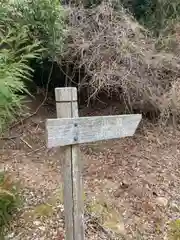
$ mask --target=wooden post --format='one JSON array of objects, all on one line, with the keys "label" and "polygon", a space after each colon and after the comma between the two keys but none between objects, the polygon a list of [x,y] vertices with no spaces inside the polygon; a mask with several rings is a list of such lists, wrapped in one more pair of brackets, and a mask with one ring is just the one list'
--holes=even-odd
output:
[{"label": "wooden post", "polygon": [[[65,224],[66,240],[84,240],[84,228],[83,217],[84,213],[83,198],[83,192],[81,164],[80,151],[78,145],[69,145],[64,148],[65,157],[63,174],[64,176],[64,202]],[[68,88],[56,88],[55,91],[57,114],[57,118],[71,118],[78,117],[77,92],[76,88],[66,87]]]},{"label": "wooden post", "polygon": [[84,117],[78,118],[77,92],[76,88],[67,87],[65,88],[56,88],[55,90],[57,113],[58,119],[48,119],[46,123],[47,137],[47,144],[48,148],[55,147],[64,147],[65,158],[63,176],[64,174],[64,202],[65,222],[66,240],[84,240],[84,223],[83,217],[84,213],[83,192],[80,150],[78,144],[112,139],[122,138],[135,135],[134,134],[142,117],[141,114],[104,116]]}]

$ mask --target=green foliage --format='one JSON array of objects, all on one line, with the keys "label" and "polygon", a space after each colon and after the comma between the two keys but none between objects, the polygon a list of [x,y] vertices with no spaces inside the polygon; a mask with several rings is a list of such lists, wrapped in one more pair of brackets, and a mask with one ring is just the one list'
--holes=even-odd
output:
[{"label": "green foliage", "polygon": [[49,58],[53,60],[59,59],[63,51],[65,36],[65,13],[58,0],[35,0],[31,1],[27,0],[1,0],[0,3],[0,133],[8,123],[16,118],[16,113],[20,113],[22,109],[22,97],[25,92],[28,94],[26,82],[31,80],[33,69],[29,66],[32,66],[32,62],[40,62],[45,58]]},{"label": "green foliage", "polygon": [[124,6],[129,8],[135,17],[139,20],[143,19],[145,21],[152,15],[155,9],[157,4],[157,0],[134,0],[130,1],[122,0],[122,2]]},{"label": "green foliage", "polygon": [[150,16],[148,12],[148,10],[145,15],[146,17],[148,14],[148,18],[142,18],[143,23],[149,28],[158,36],[162,34],[167,35],[172,34],[173,32],[174,25],[179,21],[180,15],[180,2],[177,0],[171,0],[173,1],[167,0],[156,0],[156,6]]},{"label": "green foliage", "polygon": [[29,38],[33,43],[35,39],[36,40],[41,41],[42,47],[45,47],[50,58],[54,59],[54,57],[59,57],[62,52],[64,46],[65,36],[65,12],[61,5],[59,0],[35,0],[31,1],[27,0],[15,0],[10,2],[10,11],[8,14],[20,27],[25,26],[28,28],[29,34]]},{"label": "green foliage", "polygon": [[180,219],[179,219],[172,221],[170,224],[170,228],[169,232],[168,237],[169,240],[180,240]]},{"label": "green foliage", "polygon": [[149,29],[153,31],[156,35],[157,36],[161,35],[162,33],[169,34],[169,31],[173,29],[174,25],[175,24],[179,21],[180,15],[180,1],[178,0],[136,0],[130,1],[122,0],[122,3],[131,10],[131,11],[135,16],[138,21]]},{"label": "green foliage", "polygon": [[13,214],[17,209],[20,205],[20,200],[17,184],[14,183],[9,175],[5,172],[1,172],[0,175],[0,237],[2,237],[5,229],[5,227],[7,227],[9,222],[11,219]]},{"label": "green foliage", "polygon": [[25,82],[31,78],[32,69],[28,65],[30,60],[39,57],[40,50],[38,41],[33,44],[28,44],[28,39],[27,30],[24,26],[19,32],[17,28],[12,28],[7,31],[0,31],[0,46],[4,46],[0,51],[0,133],[7,124],[15,119],[17,111],[21,111],[21,107],[22,93],[26,92],[28,93]]},{"label": "green foliage", "polygon": [[45,204],[43,204],[36,206],[33,212],[33,215],[37,217],[48,217],[52,215],[53,213],[53,206],[47,203]]}]

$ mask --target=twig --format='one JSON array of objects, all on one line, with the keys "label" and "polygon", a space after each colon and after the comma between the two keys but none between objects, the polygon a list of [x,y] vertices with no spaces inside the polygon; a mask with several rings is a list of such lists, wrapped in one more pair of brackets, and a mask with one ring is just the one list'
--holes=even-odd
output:
[{"label": "twig", "polygon": [[41,147],[30,152],[25,155],[29,155],[38,151],[46,147],[44,146]]},{"label": "twig", "polygon": [[36,132],[39,127],[39,125],[38,123],[34,131]]},{"label": "twig", "polygon": [[23,135],[21,134],[22,135],[18,135],[6,137],[0,137],[0,140],[10,140],[18,138],[21,138],[19,137]]},{"label": "twig", "polygon": [[22,138],[19,139],[24,143],[30,148],[32,149],[32,146],[26,141]]},{"label": "twig", "polygon": [[10,139],[15,145],[16,143],[13,139]]},{"label": "twig", "polygon": [[67,80],[68,79],[71,81],[69,82],[76,84],[76,82],[72,80],[74,79],[69,76],[68,75],[59,65],[59,67],[62,72],[66,77],[66,87],[68,85]]}]

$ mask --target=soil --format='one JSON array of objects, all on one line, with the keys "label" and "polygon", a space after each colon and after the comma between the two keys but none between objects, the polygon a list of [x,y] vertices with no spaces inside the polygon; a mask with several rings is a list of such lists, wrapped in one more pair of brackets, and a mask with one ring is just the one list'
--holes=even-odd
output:
[{"label": "soil", "polygon": [[[180,218],[180,135],[180,131],[169,126],[164,129],[153,126],[143,120],[134,136],[118,140],[98,142],[80,146],[84,167],[83,174],[86,197],[85,204],[90,202],[95,198],[115,209],[118,214],[118,216],[113,224],[119,226],[115,229],[104,226],[102,219],[93,217],[92,212],[87,211],[85,215],[86,236],[88,240],[114,239],[168,239],[169,223],[175,219]],[[63,166],[63,158],[61,149],[47,149],[45,139],[45,120],[48,118],[55,118],[56,114],[55,105],[49,103],[42,106],[37,113],[8,131],[5,139],[0,139],[0,168],[5,169],[10,172],[14,179],[19,181],[23,198],[23,205],[15,216],[7,233],[6,239],[23,240],[64,240],[64,222],[62,196],[61,195]],[[96,105],[96,108],[83,108],[79,110],[80,116],[95,115],[105,115],[118,113],[118,105],[111,103],[110,107],[106,106]],[[33,113],[40,103],[42,99],[37,97],[35,100],[31,100],[28,104],[28,112]]]}]

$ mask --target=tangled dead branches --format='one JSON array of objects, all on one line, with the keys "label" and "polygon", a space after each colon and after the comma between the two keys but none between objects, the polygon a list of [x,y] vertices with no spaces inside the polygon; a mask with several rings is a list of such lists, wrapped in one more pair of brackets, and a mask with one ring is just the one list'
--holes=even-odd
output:
[{"label": "tangled dead branches", "polygon": [[[69,9],[69,25],[70,25],[68,50],[65,56],[68,62],[76,62],[76,68],[84,67],[87,76],[81,82],[80,87],[87,87],[90,91],[90,97],[95,97],[98,92],[103,90],[109,94],[113,91],[121,91],[121,95],[123,100],[131,109],[135,108],[142,111],[147,110],[157,111],[161,117],[168,116],[175,113],[174,109],[180,110],[180,101],[175,100],[179,94],[180,90],[178,86],[179,82],[178,72],[180,65],[179,58],[172,54],[165,52],[158,52],[156,49],[156,40],[130,15],[120,6],[116,11],[110,2],[104,2],[100,5],[91,9],[85,9],[82,7]],[[172,94],[174,100],[172,102]]]}]

